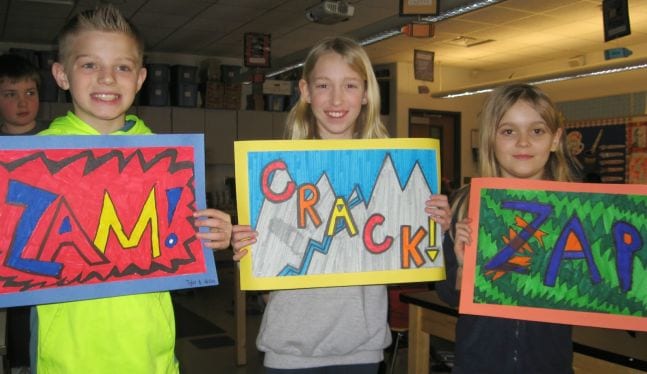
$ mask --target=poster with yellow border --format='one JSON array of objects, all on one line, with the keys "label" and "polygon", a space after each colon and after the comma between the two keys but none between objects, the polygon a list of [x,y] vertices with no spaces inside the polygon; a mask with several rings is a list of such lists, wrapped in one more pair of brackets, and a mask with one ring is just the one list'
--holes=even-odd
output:
[{"label": "poster with yellow border", "polygon": [[424,212],[425,202],[433,194],[439,193],[440,163],[439,143],[436,139],[413,139],[301,140],[241,141],[235,142],[236,187],[239,224],[248,224],[258,232],[257,242],[248,247],[248,253],[240,262],[241,290],[263,290],[434,281],[446,278],[442,252],[440,227]]}]

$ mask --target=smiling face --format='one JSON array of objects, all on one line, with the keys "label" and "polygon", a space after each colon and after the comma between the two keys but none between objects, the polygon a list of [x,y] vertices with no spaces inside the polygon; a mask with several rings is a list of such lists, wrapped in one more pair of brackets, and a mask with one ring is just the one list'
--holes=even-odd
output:
[{"label": "smiling face", "polygon": [[30,79],[25,79],[14,81],[5,78],[0,85],[0,114],[4,122],[2,131],[9,134],[22,134],[31,130],[35,127],[37,114],[39,109],[39,99],[38,90],[36,82]]},{"label": "smiling face", "polygon": [[302,97],[309,103],[316,122],[318,135],[323,139],[351,139],[355,130],[355,126],[363,105],[366,105],[366,92],[364,80],[344,59],[340,54],[333,52],[328,52],[319,57],[307,81],[302,79],[299,84]]},{"label": "smiling face", "polygon": [[70,37],[69,55],[64,58],[63,65],[55,63],[51,69],[59,86],[64,89],[69,89],[73,100],[74,113],[81,119],[103,134],[108,134],[120,129],[124,124],[126,112],[130,107],[146,76],[146,71],[142,66],[142,59],[134,39],[123,33],[118,32],[84,31]]},{"label": "smiling face", "polygon": [[557,148],[562,131],[558,129],[555,133],[551,132],[545,121],[535,109],[524,100],[519,100],[507,110],[497,127],[495,137],[495,147],[494,152],[502,177],[530,179],[543,179],[545,174],[546,166],[551,152]]}]

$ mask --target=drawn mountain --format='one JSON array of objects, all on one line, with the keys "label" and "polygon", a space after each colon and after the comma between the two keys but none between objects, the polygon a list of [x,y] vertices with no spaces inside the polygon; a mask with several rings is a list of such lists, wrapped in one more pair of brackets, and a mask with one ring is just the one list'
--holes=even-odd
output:
[{"label": "drawn mountain", "polygon": [[[297,265],[302,262],[306,249],[311,238],[321,239],[326,228],[326,220],[335,199],[334,192],[325,173],[316,184],[319,193],[319,197],[316,209],[323,223],[317,228],[310,219],[306,219],[306,227],[302,229],[297,229],[298,209],[297,197],[296,193],[288,200],[278,204],[264,200],[260,210],[256,230],[259,234],[257,242],[263,244],[254,246],[253,259],[253,271],[256,276],[275,276],[281,272],[286,265],[290,264]],[[288,172],[281,170],[275,172],[270,186],[273,191],[282,191],[291,180]]]},{"label": "drawn mountain", "polygon": [[[391,158],[387,153],[372,191],[361,191],[357,185],[346,202],[350,210],[356,231],[352,237],[346,225],[340,226],[332,237],[327,235],[328,219],[336,197],[327,175],[323,174],[316,185],[320,194],[316,209],[323,223],[317,228],[309,218],[304,229],[296,229],[298,209],[295,193],[288,201],[278,204],[265,200],[262,205],[256,229],[259,233],[258,244],[254,247],[253,271],[256,276],[290,275],[393,270],[401,268],[400,239],[400,225],[410,225],[414,231],[421,227],[428,231],[428,219],[424,211],[425,202],[432,193],[418,164],[414,166],[404,186],[401,185]],[[362,240],[365,223],[372,214],[381,214],[386,218],[382,225],[375,228],[372,238],[376,242],[381,242],[388,236],[393,238],[392,248],[380,254],[373,254],[365,248]],[[291,179],[286,171],[276,171],[270,186],[273,191],[282,191]],[[422,266],[427,267],[443,266],[442,255],[433,262],[428,261]],[[426,237],[420,245],[420,250],[423,255],[429,241]],[[370,193],[370,202],[364,199]]]}]

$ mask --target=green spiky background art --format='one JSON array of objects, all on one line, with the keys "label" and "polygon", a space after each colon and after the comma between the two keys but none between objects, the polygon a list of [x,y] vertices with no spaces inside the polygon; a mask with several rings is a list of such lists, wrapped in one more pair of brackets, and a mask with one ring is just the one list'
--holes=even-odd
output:
[{"label": "green spiky background art", "polygon": [[[554,309],[596,312],[637,316],[647,316],[647,196],[524,190],[481,189],[477,262],[475,272],[474,303],[540,307]],[[501,202],[507,200],[534,201],[553,205],[553,213],[539,229],[545,232],[543,248],[535,237],[528,240],[533,251],[529,274],[509,272],[496,280],[491,280],[492,276],[486,276],[483,266],[505,247],[503,236],[509,236],[509,228],[519,233],[520,229],[515,223],[515,216],[520,216],[528,223],[535,218],[533,214],[501,208]],[[573,214],[577,214],[581,221],[602,280],[594,286],[585,260],[562,260],[555,287],[544,286],[543,281],[553,248],[564,226]],[[616,268],[616,258],[611,226],[619,219],[633,224],[642,237],[642,248],[634,253],[632,288],[626,293],[620,289]]]}]

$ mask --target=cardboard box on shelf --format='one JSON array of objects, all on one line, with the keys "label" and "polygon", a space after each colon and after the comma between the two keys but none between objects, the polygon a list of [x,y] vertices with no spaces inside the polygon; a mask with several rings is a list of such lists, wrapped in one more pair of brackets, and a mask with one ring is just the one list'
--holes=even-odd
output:
[{"label": "cardboard box on shelf", "polygon": [[262,86],[263,94],[270,95],[286,95],[288,96],[292,94],[292,87],[293,81],[275,80],[265,80]]},{"label": "cardboard box on shelf", "polygon": [[234,110],[241,110],[241,83],[236,83],[234,84],[225,84],[224,95],[224,108]]},{"label": "cardboard box on shelf", "polygon": [[208,81],[221,81],[221,64],[220,60],[213,58],[207,58],[200,63],[200,72],[201,80],[205,82]]},{"label": "cardboard box on shelf", "polygon": [[205,108],[212,109],[224,109],[239,110],[241,106],[241,84],[229,84],[216,81],[209,81],[205,83],[204,96]]}]

